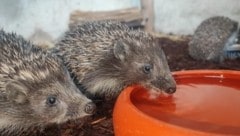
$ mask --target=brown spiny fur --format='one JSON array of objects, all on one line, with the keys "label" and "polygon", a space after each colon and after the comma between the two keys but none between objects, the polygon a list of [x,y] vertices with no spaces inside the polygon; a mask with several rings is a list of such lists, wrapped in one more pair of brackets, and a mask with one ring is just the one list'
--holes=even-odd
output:
[{"label": "brown spiny fur", "polygon": [[221,62],[223,61],[225,57],[224,50],[233,44],[234,44],[233,38],[237,36],[238,27],[238,23],[236,21],[229,19],[231,18],[220,16],[215,16],[205,20],[199,25],[194,33],[193,37],[189,43],[189,55],[195,59],[198,60],[204,60],[217,62]]},{"label": "brown spiny fur", "polygon": [[90,100],[81,94],[71,79],[67,70],[63,65],[60,59],[53,55],[33,46],[30,42],[25,41],[22,37],[12,33],[7,33],[0,29],[0,135],[7,136],[33,134],[28,132],[30,128],[35,128],[37,127],[42,128],[46,125],[54,123],[62,123],[70,119],[82,118],[93,113],[91,110],[95,107]]},{"label": "brown spiny fur", "polygon": [[[153,36],[141,30],[130,30],[127,26],[117,22],[111,21],[92,21],[78,26],[66,33],[64,37],[57,43],[53,52],[58,54],[63,60],[76,82],[86,89],[86,94],[108,97],[116,97],[123,88],[129,85],[136,84],[140,84],[150,89],[158,91],[161,90],[165,91],[171,88],[172,90],[168,92],[172,94],[175,90],[175,82],[171,74],[164,54],[159,45],[155,45]],[[144,68],[149,66],[152,68],[149,73],[144,73]]]}]

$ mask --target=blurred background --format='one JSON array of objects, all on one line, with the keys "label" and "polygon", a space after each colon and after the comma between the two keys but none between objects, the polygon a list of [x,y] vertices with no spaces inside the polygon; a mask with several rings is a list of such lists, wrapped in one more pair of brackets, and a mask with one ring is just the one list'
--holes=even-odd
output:
[{"label": "blurred background", "polygon": [[226,16],[237,21],[240,21],[240,1],[236,0],[201,0],[197,1],[193,0],[170,0],[172,1],[164,0],[105,0],[103,1],[97,0],[26,0],[0,0],[0,27],[9,32],[13,31],[24,36],[26,38],[38,43],[42,43],[51,45],[55,41],[66,31],[73,25],[88,20],[117,19],[127,23],[131,26],[136,27],[141,27],[156,34],[191,35],[199,24],[205,19],[212,16],[221,15]]}]

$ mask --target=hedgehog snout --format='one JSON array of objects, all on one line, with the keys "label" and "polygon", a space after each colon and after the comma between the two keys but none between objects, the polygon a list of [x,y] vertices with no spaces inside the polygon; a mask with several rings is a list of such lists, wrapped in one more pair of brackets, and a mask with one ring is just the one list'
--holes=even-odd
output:
[{"label": "hedgehog snout", "polygon": [[94,114],[96,110],[96,105],[92,102],[90,102],[86,104],[85,107],[84,111],[88,114]]},{"label": "hedgehog snout", "polygon": [[176,82],[172,76],[171,76],[167,78],[166,78],[165,82],[167,83],[165,83],[166,89],[164,89],[165,92],[169,94],[172,94],[176,92]]},{"label": "hedgehog snout", "polygon": [[165,90],[165,92],[169,94],[172,94],[176,92],[176,87],[171,87]]},{"label": "hedgehog snout", "polygon": [[157,79],[152,81],[151,84],[163,91],[169,94],[174,94],[172,93],[176,92],[176,83],[174,79],[172,78],[174,77],[158,77]]}]

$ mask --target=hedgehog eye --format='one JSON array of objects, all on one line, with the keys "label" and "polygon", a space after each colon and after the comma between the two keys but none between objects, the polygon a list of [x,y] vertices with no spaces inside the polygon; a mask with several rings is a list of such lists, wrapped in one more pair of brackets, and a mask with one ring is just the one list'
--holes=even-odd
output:
[{"label": "hedgehog eye", "polygon": [[152,65],[148,64],[145,64],[143,67],[143,71],[145,74],[149,74],[150,73],[152,69]]},{"label": "hedgehog eye", "polygon": [[52,106],[56,105],[57,100],[56,96],[48,96],[47,101],[46,100],[47,105]]}]

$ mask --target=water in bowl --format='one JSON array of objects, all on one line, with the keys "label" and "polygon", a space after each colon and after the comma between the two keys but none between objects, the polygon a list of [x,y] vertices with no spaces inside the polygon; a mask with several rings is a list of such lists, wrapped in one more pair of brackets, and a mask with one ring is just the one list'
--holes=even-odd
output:
[{"label": "water in bowl", "polygon": [[133,92],[134,95],[131,95],[131,100],[136,107],[143,112],[156,119],[174,125],[188,129],[199,131],[204,131],[208,132],[225,134],[236,135],[240,135],[240,79],[216,77],[206,77],[192,77],[176,78],[177,84],[177,90],[175,94],[170,96],[166,95],[161,95],[155,99],[150,99],[146,89],[139,89]]}]

